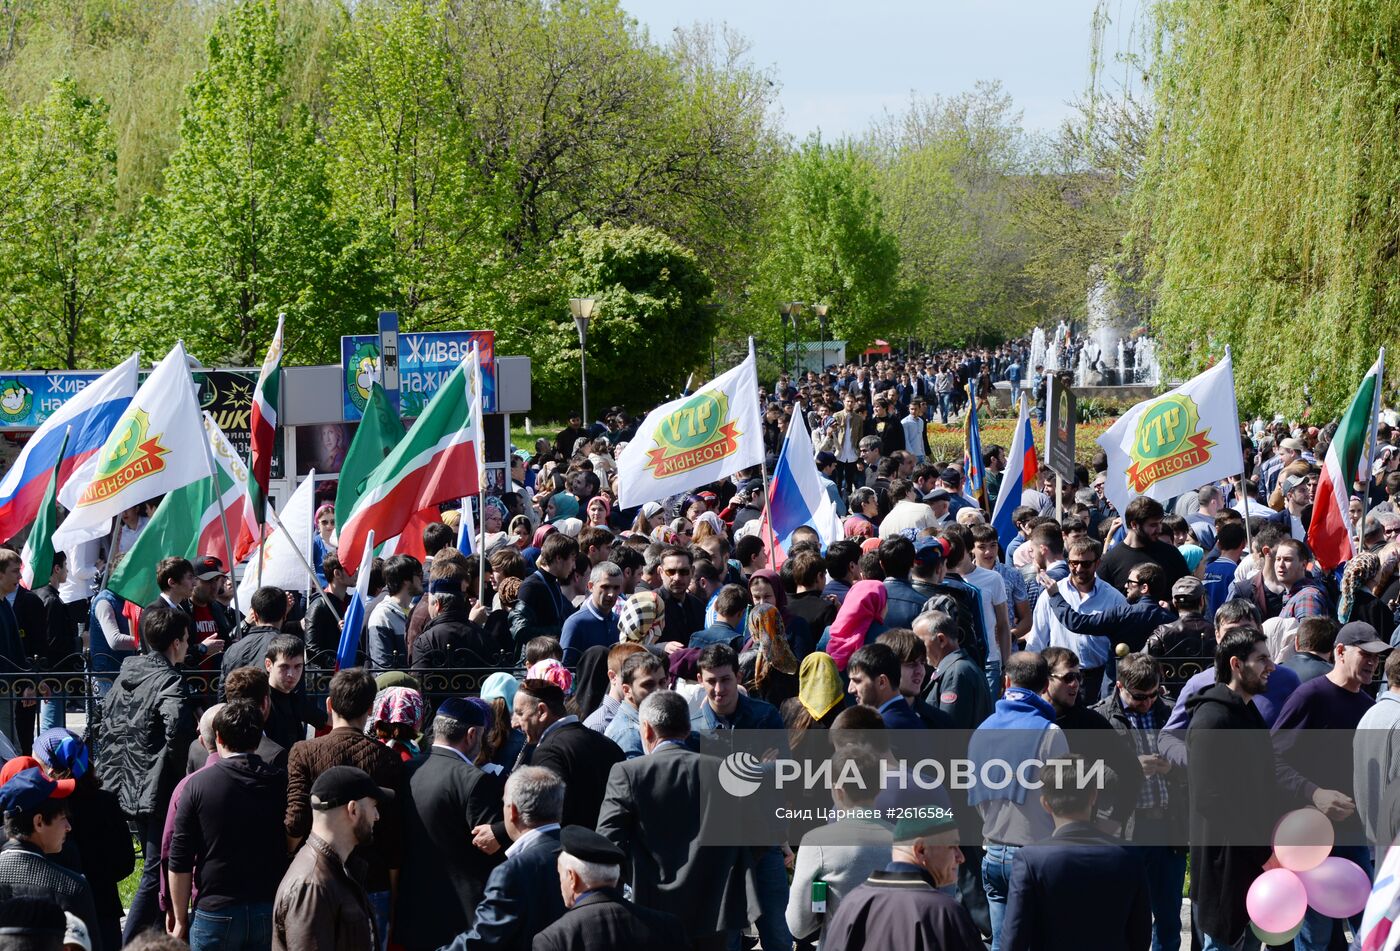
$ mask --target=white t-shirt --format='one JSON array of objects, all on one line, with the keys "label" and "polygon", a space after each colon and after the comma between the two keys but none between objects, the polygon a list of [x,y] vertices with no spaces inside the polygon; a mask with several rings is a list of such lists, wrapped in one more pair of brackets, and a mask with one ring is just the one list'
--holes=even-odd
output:
[{"label": "white t-shirt", "polygon": [[988,642],[988,661],[998,661],[1002,660],[997,639],[997,620],[995,606],[1007,604],[1007,594],[1004,580],[996,571],[975,566],[963,576],[964,580],[978,589],[982,611],[984,628]]}]

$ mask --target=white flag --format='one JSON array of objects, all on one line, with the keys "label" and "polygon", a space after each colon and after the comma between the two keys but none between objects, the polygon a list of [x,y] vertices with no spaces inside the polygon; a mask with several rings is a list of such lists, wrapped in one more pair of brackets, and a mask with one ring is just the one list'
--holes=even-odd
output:
[{"label": "white flag", "polygon": [[1243,473],[1243,459],[1230,355],[1228,351],[1219,364],[1169,392],[1136,405],[1096,440],[1107,454],[1106,496],[1121,514],[1134,496],[1145,495],[1164,502],[1205,485]]},{"label": "white flag", "polygon": [[630,508],[719,480],[741,469],[759,465],[763,460],[762,416],[758,396],[755,358],[751,340],[748,356],[741,364],[710,382],[697,393],[671,401],[651,411],[617,460],[620,508]]},{"label": "white flag", "polygon": [[55,547],[60,551],[104,535],[111,528],[111,520],[129,508],[209,476],[203,423],[183,344],[178,342],[141,386],[102,448],[77,469],[60,490],[59,500],[71,513],[54,535]]},{"label": "white flag", "polygon": [[238,593],[241,604],[251,604],[252,595],[261,584],[297,591],[316,583],[308,575],[307,567],[312,561],[313,522],[315,499],[313,470],[277,513],[280,522],[269,519],[267,538],[252,552]]}]

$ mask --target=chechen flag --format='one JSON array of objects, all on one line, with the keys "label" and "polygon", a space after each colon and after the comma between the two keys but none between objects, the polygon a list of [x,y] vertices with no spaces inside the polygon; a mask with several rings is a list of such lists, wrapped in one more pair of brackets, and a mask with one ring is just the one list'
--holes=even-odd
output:
[{"label": "chechen flag", "polygon": [[368,533],[373,530],[377,537],[392,538],[403,533],[417,514],[432,506],[478,493],[479,481],[477,427],[473,415],[476,405],[469,397],[470,356],[453,371],[404,438],[369,476],[360,497],[340,532],[339,555],[347,572],[358,568]]},{"label": "chechen flag", "polygon": [[1353,528],[1348,509],[1350,492],[1366,453],[1368,432],[1372,431],[1378,412],[1384,349],[1363,379],[1355,397],[1344,415],[1329,447],[1314,499],[1314,512],[1307,538],[1309,546],[1320,565],[1330,571],[1353,556]]},{"label": "chechen flag", "polygon": [[[278,417],[285,314],[279,316],[276,330],[262,365],[253,396],[250,419],[251,451],[246,483],[255,525],[261,526],[264,520]],[[239,542],[238,547],[245,554],[257,537],[254,531],[252,539]]]}]

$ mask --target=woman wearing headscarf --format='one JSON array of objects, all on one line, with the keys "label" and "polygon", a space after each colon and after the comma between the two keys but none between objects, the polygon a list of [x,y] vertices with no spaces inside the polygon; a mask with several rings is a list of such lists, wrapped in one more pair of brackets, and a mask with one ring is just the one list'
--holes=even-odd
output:
[{"label": "woman wearing headscarf", "polygon": [[419,741],[426,711],[426,704],[422,695],[418,690],[403,686],[393,686],[382,690],[377,694],[365,732],[374,737],[394,752],[402,762],[409,762],[419,754]]},{"label": "woman wearing headscarf", "polygon": [[620,641],[631,641],[650,647],[658,642],[665,625],[665,609],[660,594],[652,591],[641,591],[630,596],[624,604],[619,617],[618,628]]},{"label": "woman wearing headscarf", "polygon": [[882,581],[863,580],[853,585],[833,622],[817,647],[831,656],[839,670],[844,671],[851,655],[859,648],[874,641],[886,628],[883,622],[887,607],[887,593]]},{"label": "woman wearing headscarf", "polygon": [[1394,614],[1386,608],[1384,602],[1372,593],[1370,586],[1380,571],[1380,559],[1375,553],[1361,551],[1348,562],[1342,577],[1338,613],[1338,619],[1342,625],[1354,620],[1365,621],[1373,626],[1382,640],[1390,642],[1395,632]]},{"label": "woman wearing headscarf", "polygon": [[577,688],[575,695],[577,714],[581,720],[586,720],[600,705],[609,688],[607,660],[611,645],[596,645],[585,650],[579,663],[576,680]]},{"label": "woman wearing headscarf", "polygon": [[519,684],[511,674],[504,672],[496,672],[489,676],[483,684],[480,692],[481,698],[491,704],[494,712],[494,723],[488,723],[484,745],[489,743],[493,751],[490,761],[502,767],[505,776],[509,774],[525,745],[525,734],[512,726],[513,704]]},{"label": "woman wearing headscarf", "polygon": [[[817,651],[804,658],[800,666],[797,694],[783,703],[780,709],[788,734],[788,746],[793,759],[808,762],[822,762],[829,758],[832,751],[827,731],[838,716],[851,702],[843,679],[830,655]],[[805,814],[804,808],[824,807],[828,804],[817,799],[818,790],[803,790],[798,783],[787,787],[795,791],[786,801],[798,816]],[[799,841],[806,832],[824,823],[819,818],[808,820],[789,820],[789,841]]]},{"label": "woman wearing headscarf", "polygon": [[751,599],[754,605],[771,604],[779,611],[787,641],[798,658],[804,657],[814,649],[814,639],[805,620],[788,612],[788,595],[778,572],[768,569],[760,569],[750,576],[748,584]]},{"label": "woman wearing headscarf", "polygon": [[783,621],[777,608],[770,604],[757,604],[749,611],[746,625],[747,643],[740,657],[739,679],[749,694],[777,706],[798,694],[798,663],[784,635]]},{"label": "woman wearing headscarf", "polygon": [[554,525],[560,533],[572,538],[577,538],[583,527],[582,521],[576,517],[572,517],[559,520]]},{"label": "woman wearing headscarf", "polygon": [[485,500],[482,530],[488,534],[502,532],[509,513],[505,504],[498,496],[488,495]]},{"label": "woman wearing headscarf", "polygon": [[508,533],[515,547],[522,550],[530,546],[533,530],[529,517],[522,514],[514,516],[510,521]]},{"label": "woman wearing headscarf", "polygon": [[586,522],[588,526],[608,528],[612,508],[610,500],[602,494],[593,496],[588,502],[586,508],[587,518]]},{"label": "woman wearing headscarf", "polygon": [[579,510],[579,499],[570,492],[555,492],[548,500],[545,511],[546,521],[556,523],[564,519],[577,517]]}]

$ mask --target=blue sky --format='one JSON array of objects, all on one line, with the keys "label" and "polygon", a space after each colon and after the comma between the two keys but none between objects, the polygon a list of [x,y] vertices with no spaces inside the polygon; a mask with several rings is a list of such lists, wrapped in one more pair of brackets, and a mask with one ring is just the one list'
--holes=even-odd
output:
[{"label": "blue sky", "polygon": [[[820,129],[826,139],[863,132],[883,110],[901,112],[912,91],[922,96],[958,94],[982,79],[999,79],[1021,109],[1028,132],[1052,132],[1071,111],[1066,104],[1086,88],[1089,77],[1091,21],[1098,0],[807,0],[706,0],[699,4],[672,0],[621,0],[621,5],[663,44],[674,27],[700,21],[726,22],[751,40],[754,64],[776,69],[786,130],[800,138]],[[1140,0],[1104,0],[1110,17],[1105,44],[1109,51],[1136,46]],[[1121,77],[1124,68],[1115,66],[1111,73]]]}]

